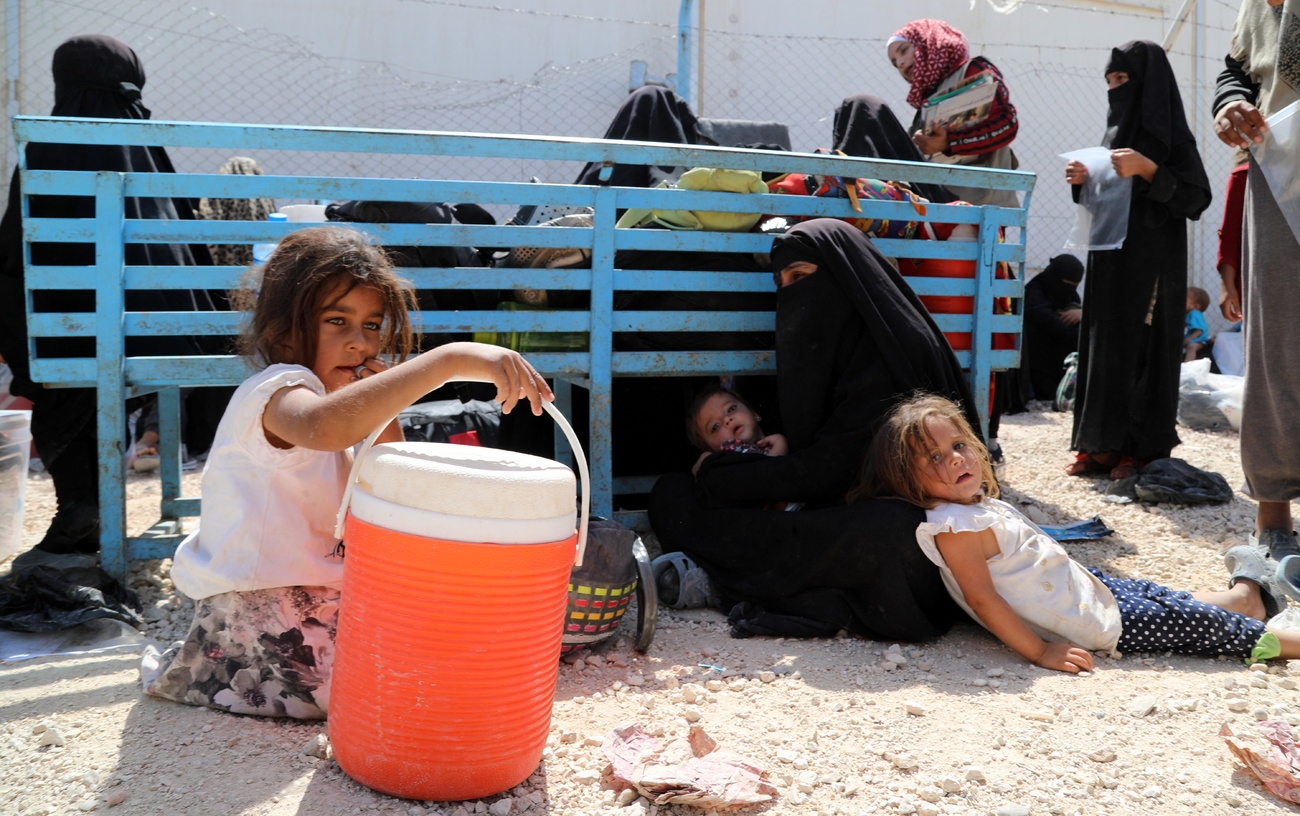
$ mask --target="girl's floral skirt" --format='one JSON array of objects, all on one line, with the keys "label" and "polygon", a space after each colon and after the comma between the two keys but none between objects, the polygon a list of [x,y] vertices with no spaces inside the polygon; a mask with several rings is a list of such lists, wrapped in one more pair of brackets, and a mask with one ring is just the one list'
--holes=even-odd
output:
[{"label": "girl's floral skirt", "polygon": [[340,596],[339,589],[319,586],[294,586],[251,591],[222,593],[196,602],[195,615],[187,637],[161,653],[151,646],[143,654],[141,673],[145,693],[191,705],[211,707],[235,713],[323,720],[327,714]]}]

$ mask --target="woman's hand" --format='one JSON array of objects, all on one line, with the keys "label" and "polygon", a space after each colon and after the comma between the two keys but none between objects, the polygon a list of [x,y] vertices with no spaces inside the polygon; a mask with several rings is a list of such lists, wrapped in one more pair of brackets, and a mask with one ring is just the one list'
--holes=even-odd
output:
[{"label": "woman's hand", "polygon": [[1067,164],[1065,173],[1067,183],[1074,185],[1082,184],[1086,182],[1088,174],[1087,167],[1079,161],[1071,160]]},{"label": "woman's hand", "polygon": [[1252,143],[1259,143],[1263,141],[1263,136],[1268,130],[1267,124],[1259,110],[1252,104],[1244,100],[1236,100],[1225,105],[1216,116],[1214,122],[1215,133],[1221,141],[1230,146],[1240,148],[1250,147]]},{"label": "woman's hand", "polygon": [[1223,317],[1230,322],[1234,323],[1242,319],[1241,299],[1240,294],[1235,284],[1235,278],[1233,266],[1227,263],[1220,265],[1221,283],[1221,289],[1219,299],[1220,310]]},{"label": "woman's hand", "polygon": [[923,155],[932,155],[944,152],[948,149],[949,143],[946,126],[937,126],[933,132],[928,134],[918,130],[911,139]]},{"label": "woman's hand", "polygon": [[1064,643],[1046,642],[1044,651],[1034,663],[1040,667],[1073,673],[1092,670],[1094,665],[1092,654],[1084,649]]},{"label": "woman's hand", "polygon": [[693,476],[697,476],[700,468],[705,460],[712,455],[712,452],[706,451],[701,453],[692,467],[691,472]]},{"label": "woman's hand", "polygon": [[781,434],[771,434],[760,439],[755,443],[758,447],[763,448],[769,456],[786,456],[789,452],[789,444],[787,438]]},{"label": "woman's hand", "polygon": [[1063,323],[1069,326],[1077,325],[1081,322],[1082,312],[1081,308],[1076,308],[1067,309],[1061,310],[1057,313]]},{"label": "woman's hand", "polygon": [[1128,148],[1121,148],[1111,152],[1112,165],[1117,175],[1122,178],[1138,176],[1151,183],[1158,166],[1154,162],[1139,152]]}]

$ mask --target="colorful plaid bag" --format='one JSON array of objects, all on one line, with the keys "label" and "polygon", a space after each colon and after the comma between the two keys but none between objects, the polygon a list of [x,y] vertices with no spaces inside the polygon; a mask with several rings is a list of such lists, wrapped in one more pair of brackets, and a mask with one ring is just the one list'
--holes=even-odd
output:
[{"label": "colorful plaid bag", "polygon": [[[903,186],[893,182],[875,179],[859,178],[853,179],[792,173],[780,176],[767,183],[770,193],[847,198],[855,211],[861,212],[860,201],[864,199],[909,202],[919,216],[925,216],[927,200],[918,196]],[[852,217],[841,219],[873,237],[908,239],[918,237],[929,237],[922,230],[922,222]],[[796,222],[808,219],[797,217]]]}]

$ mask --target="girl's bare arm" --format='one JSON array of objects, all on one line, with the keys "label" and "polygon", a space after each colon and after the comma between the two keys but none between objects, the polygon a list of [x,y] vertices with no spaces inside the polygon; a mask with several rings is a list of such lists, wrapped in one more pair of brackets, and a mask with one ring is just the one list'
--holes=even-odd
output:
[{"label": "girl's bare arm", "polygon": [[1092,656],[1088,651],[1068,644],[1045,641],[1027,627],[1010,605],[997,591],[988,568],[986,551],[997,552],[992,530],[938,533],[936,543],[944,560],[953,574],[968,604],[983,624],[1004,643],[1031,662],[1043,667],[1075,673],[1093,668]]},{"label": "girl's bare arm", "polygon": [[[378,372],[321,397],[306,387],[280,389],[270,400],[263,415],[263,427],[274,444],[278,438],[289,445],[334,452],[352,446],[426,393],[452,379],[491,382],[497,386],[496,398],[507,414],[522,397],[529,400],[536,415],[542,413],[541,402],[553,400],[553,393],[541,375],[518,353],[500,347],[475,343],[451,343],[431,350],[386,371]],[[391,427],[385,431],[385,440],[392,436]]]}]

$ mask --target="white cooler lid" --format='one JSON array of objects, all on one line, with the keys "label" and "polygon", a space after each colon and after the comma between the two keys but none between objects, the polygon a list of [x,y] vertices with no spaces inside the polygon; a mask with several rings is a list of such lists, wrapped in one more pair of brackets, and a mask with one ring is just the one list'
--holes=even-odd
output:
[{"label": "white cooler lid", "polygon": [[399,442],[372,446],[363,456],[357,484],[371,496],[396,505],[442,514],[485,519],[535,520],[565,518],[576,513],[576,480],[570,468],[552,460],[527,454],[492,448],[421,442]]}]

